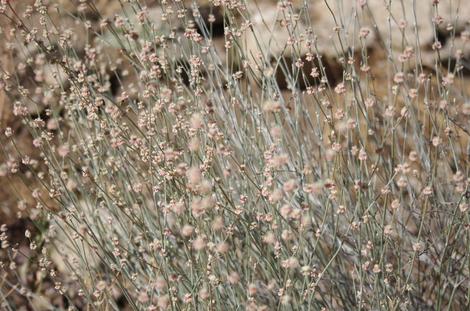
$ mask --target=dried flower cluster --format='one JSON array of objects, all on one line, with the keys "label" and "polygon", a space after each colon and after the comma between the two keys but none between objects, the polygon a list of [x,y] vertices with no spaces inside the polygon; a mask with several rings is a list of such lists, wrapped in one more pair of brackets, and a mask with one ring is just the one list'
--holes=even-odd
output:
[{"label": "dried flower cluster", "polygon": [[[17,217],[24,220],[20,231],[5,223],[0,229],[0,310],[20,310],[21,305],[40,310],[60,309],[77,310],[419,310],[427,308],[456,310],[470,306],[470,80],[468,74],[470,55],[470,25],[459,22],[459,14],[469,17],[468,6],[462,3],[441,14],[443,1],[428,1],[432,27],[428,49],[421,43],[416,18],[418,8],[402,0],[404,12],[376,0],[347,1],[350,12],[330,1],[265,1],[218,0],[200,1],[167,0],[155,1],[121,0],[111,15],[95,1],[35,1],[21,9],[12,1],[0,0],[1,39],[12,65],[1,64],[0,85],[13,121],[2,121],[0,176],[6,180],[20,179],[29,191],[17,194]],[[314,25],[313,15],[322,14],[334,22],[326,38]],[[387,16],[375,16],[375,27],[369,23],[374,7],[388,7]]]}]

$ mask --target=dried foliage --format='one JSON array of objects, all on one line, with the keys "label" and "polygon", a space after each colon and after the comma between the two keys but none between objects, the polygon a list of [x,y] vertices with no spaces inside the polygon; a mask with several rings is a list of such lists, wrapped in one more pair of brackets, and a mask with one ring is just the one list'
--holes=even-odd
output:
[{"label": "dried foliage", "polygon": [[4,212],[0,236],[0,301],[2,310],[316,310],[468,310],[470,303],[470,234],[469,230],[470,92],[470,8],[461,1],[366,0],[266,1],[221,0],[199,1],[166,0],[156,1],[57,1],[37,0],[29,4],[0,0],[0,16],[2,48],[0,77],[1,137],[0,178],[13,189],[0,195]]}]

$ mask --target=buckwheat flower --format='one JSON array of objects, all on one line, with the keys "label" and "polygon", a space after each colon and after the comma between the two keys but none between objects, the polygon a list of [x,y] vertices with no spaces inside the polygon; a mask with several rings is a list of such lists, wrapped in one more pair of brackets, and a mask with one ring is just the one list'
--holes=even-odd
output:
[{"label": "buckwheat flower", "polygon": [[47,129],[50,130],[54,130],[58,129],[59,125],[59,123],[56,118],[52,118],[48,120],[47,125]]},{"label": "buckwheat flower", "polygon": [[405,78],[405,74],[403,72],[399,72],[395,74],[393,81],[397,84],[403,83]]},{"label": "buckwheat flower", "polygon": [[326,99],[323,99],[321,102],[322,106],[324,106],[324,107],[329,109],[332,106],[330,101]]},{"label": "buckwheat flower", "polygon": [[336,142],[332,144],[331,150],[332,150],[336,153],[340,152],[342,148],[342,145]]},{"label": "buckwheat flower", "polygon": [[206,246],[207,245],[205,240],[204,237],[198,236],[192,243],[192,247],[197,251],[202,251]]},{"label": "buckwheat flower", "polygon": [[170,301],[170,297],[167,295],[162,296],[158,297],[158,299],[157,303],[158,307],[162,309],[162,310],[166,310],[168,308]]},{"label": "buckwheat flower", "polygon": [[365,105],[367,108],[371,108],[375,105],[376,101],[375,98],[371,97],[368,97],[365,101]]},{"label": "buckwheat flower", "polygon": [[444,18],[443,17],[439,15],[435,15],[432,19],[433,23],[437,25],[441,25],[444,21]]},{"label": "buckwheat flower", "polygon": [[368,73],[370,71],[371,67],[369,65],[365,64],[363,64],[362,66],[361,64],[360,70],[365,73]]},{"label": "buckwheat flower", "polygon": [[441,144],[442,140],[440,137],[436,136],[435,135],[432,139],[432,144],[434,147],[438,147]]},{"label": "buckwheat flower", "polygon": [[25,211],[27,207],[27,202],[24,200],[20,200],[17,205],[17,208],[21,211]]},{"label": "buckwheat flower", "polygon": [[262,239],[264,243],[268,244],[273,245],[275,244],[277,240],[273,232],[272,231],[268,231],[263,237]]},{"label": "buckwheat flower", "polygon": [[302,58],[298,58],[295,63],[295,66],[298,68],[302,68],[304,65],[304,60],[303,62]]},{"label": "buckwheat flower", "polygon": [[133,185],[132,186],[133,191],[136,193],[141,193],[143,189],[143,187],[142,183],[139,182]]},{"label": "buckwheat flower", "polygon": [[442,43],[439,41],[437,40],[433,42],[432,47],[433,50],[440,50],[442,47]]},{"label": "buckwheat flower", "polygon": [[297,181],[295,179],[291,179],[287,181],[283,184],[283,190],[288,193],[292,192],[297,189]]},{"label": "buckwheat flower", "polygon": [[346,121],[347,127],[347,128],[351,130],[355,128],[356,128],[357,124],[355,120],[351,118],[350,118]]},{"label": "buckwheat flower", "polygon": [[68,145],[67,144],[63,144],[65,145],[62,145],[57,148],[57,152],[59,156],[64,158],[65,157],[69,154],[69,150],[70,150]]},{"label": "buckwheat flower", "polygon": [[238,284],[240,280],[240,277],[238,273],[234,271],[233,271],[227,276],[227,280],[230,284],[235,285],[233,284]]},{"label": "buckwheat flower", "polygon": [[5,132],[4,132],[6,137],[8,138],[12,136],[13,135],[13,131],[11,127],[7,127],[5,130]]},{"label": "buckwheat flower", "polygon": [[21,161],[23,165],[24,164],[25,165],[29,165],[31,162],[31,158],[28,156],[24,156]]},{"label": "buckwheat flower", "polygon": [[466,42],[470,41],[470,31],[466,30],[464,31],[462,31],[460,35],[462,40],[464,41],[462,42]]},{"label": "buckwheat flower", "polygon": [[218,216],[213,220],[211,228],[215,231],[219,231],[223,229],[224,227],[224,221],[223,217]]},{"label": "buckwheat flower", "polygon": [[375,264],[372,270],[375,274],[376,272],[376,274],[381,272],[380,266],[377,264]]},{"label": "buckwheat flower", "polygon": [[386,225],[384,228],[384,234],[387,236],[391,236],[393,233],[393,227],[390,225]]},{"label": "buckwheat flower", "polygon": [[271,203],[275,203],[280,201],[283,197],[283,193],[281,189],[275,189],[269,196],[269,200]]},{"label": "buckwheat flower", "polygon": [[206,210],[203,204],[202,205],[202,200],[198,198],[195,198],[191,203],[191,211],[194,217],[198,218],[199,217],[205,214]]},{"label": "buckwheat flower", "polygon": [[343,215],[346,211],[346,209],[344,205],[339,205],[338,208],[337,214],[339,215]]},{"label": "buckwheat flower", "polygon": [[412,247],[413,251],[418,252],[422,252],[424,249],[424,244],[421,242],[417,242],[412,245]]},{"label": "buckwheat flower", "polygon": [[320,181],[318,181],[318,182],[306,184],[305,185],[303,189],[305,192],[313,194],[320,194],[323,187],[323,183]]},{"label": "buckwheat flower", "polygon": [[186,175],[188,179],[189,184],[192,185],[197,185],[201,183],[202,179],[202,174],[199,168],[197,167],[192,167],[187,170]]},{"label": "buckwheat flower", "polygon": [[186,293],[183,298],[183,302],[186,304],[187,304],[191,303],[193,298],[192,294],[188,293]]},{"label": "buckwheat flower", "polygon": [[343,119],[345,115],[343,110],[342,109],[338,109],[334,114],[335,119],[339,120]]},{"label": "buckwheat flower", "polygon": [[285,306],[290,304],[291,302],[291,296],[287,294],[285,294],[281,296],[281,304]]},{"label": "buckwheat flower", "polygon": [[141,304],[147,304],[149,301],[150,300],[148,294],[147,295],[146,291],[142,290],[142,292],[141,290],[138,296],[137,299]]},{"label": "buckwheat flower", "polygon": [[331,149],[327,149],[326,152],[325,157],[327,161],[332,161],[336,155],[338,153],[335,150],[330,148]]},{"label": "buckwheat flower", "polygon": [[290,216],[292,219],[296,219],[297,220],[301,218],[302,214],[302,209],[298,208],[294,208],[291,213]]},{"label": "buckwheat flower", "polygon": [[401,109],[400,114],[403,119],[404,118],[408,117],[408,107],[405,106]]},{"label": "buckwheat flower", "polygon": [[204,124],[203,122],[203,118],[201,114],[197,113],[196,113],[192,115],[190,121],[190,125],[193,130],[197,130],[202,128]]},{"label": "buckwheat flower", "polygon": [[427,77],[424,73],[420,73],[418,76],[418,80],[419,84],[422,84],[420,85],[424,84],[425,81],[429,79]]},{"label": "buckwheat flower", "polygon": [[166,280],[163,277],[159,276],[153,284],[153,288],[158,291],[163,291],[167,286]]},{"label": "buckwheat flower", "polygon": [[310,76],[314,77],[312,78],[316,78],[320,77],[320,73],[317,67],[315,67],[317,66],[313,67],[310,73]]},{"label": "buckwheat flower", "polygon": [[344,83],[340,82],[342,83],[340,83],[336,86],[334,90],[335,90],[336,93],[340,95],[345,93],[346,92],[346,88]]},{"label": "buckwheat flower", "polygon": [[439,101],[439,108],[443,110],[445,110],[447,108],[448,104],[447,100],[443,99]]},{"label": "buckwheat flower", "polygon": [[287,218],[288,218],[292,211],[293,210],[291,206],[287,204],[283,205],[280,209],[280,213],[282,217]]},{"label": "buckwheat flower", "polygon": [[312,268],[309,266],[306,265],[301,267],[301,271],[302,275],[306,277],[310,276],[311,272],[312,272]]},{"label": "buckwheat flower", "polygon": [[273,126],[275,127],[271,128],[270,133],[273,137],[273,138],[277,140],[281,138],[282,136],[282,128],[278,126]]},{"label": "buckwheat flower", "polygon": [[167,148],[164,152],[165,161],[171,162],[175,160],[176,159],[178,154],[171,148]]},{"label": "buckwheat flower", "polygon": [[39,199],[41,194],[40,190],[36,188],[37,189],[34,189],[32,193],[32,197],[36,199]]},{"label": "buckwheat flower", "polygon": [[213,208],[216,204],[215,198],[213,196],[209,195],[207,196],[205,196],[201,201],[202,206],[203,206],[205,210]]},{"label": "buckwheat flower", "polygon": [[199,184],[198,191],[199,194],[207,194],[211,192],[213,187],[212,183],[208,180],[204,179],[206,180],[201,180],[203,181]]},{"label": "buckwheat flower", "polygon": [[35,138],[33,141],[33,146],[37,148],[41,147],[43,144],[42,139],[40,138]]},{"label": "buckwheat flower", "polygon": [[416,98],[416,97],[418,93],[417,89],[411,88],[408,93],[408,96],[412,99]]},{"label": "buckwheat flower", "polygon": [[367,159],[367,154],[364,148],[361,148],[359,152],[359,156],[358,157],[360,161],[366,161]]},{"label": "buckwheat flower", "polygon": [[123,27],[125,22],[123,18],[119,16],[115,16],[114,23],[117,28]]},{"label": "buckwheat flower", "polygon": [[465,176],[462,171],[458,170],[453,176],[452,178],[455,183],[460,183],[464,181],[465,177]]},{"label": "buckwheat flower", "polygon": [[401,19],[398,24],[399,28],[402,30],[404,30],[407,26],[408,25],[407,21],[406,21],[402,19]]},{"label": "buckwheat flower", "polygon": [[454,82],[454,74],[450,73],[448,73],[443,79],[443,85],[448,86],[448,85],[452,85]]},{"label": "buckwheat flower", "polygon": [[398,199],[394,199],[391,204],[392,209],[396,210],[397,209],[400,207],[400,203]]},{"label": "buckwheat flower", "polygon": [[295,236],[292,231],[288,230],[283,230],[283,232],[281,234],[281,238],[285,241],[290,241],[294,239],[295,237]]},{"label": "buckwheat flower", "polygon": [[181,215],[184,211],[185,210],[185,206],[184,202],[180,201],[179,202],[173,203],[170,206],[171,211],[177,215]]},{"label": "buckwheat flower", "polygon": [[399,188],[403,188],[407,187],[408,183],[405,177],[403,176],[402,176],[398,179],[397,184],[397,185]]},{"label": "buckwheat flower", "polygon": [[299,263],[298,259],[294,257],[291,257],[285,260],[281,263],[282,267],[288,269],[295,269],[299,267],[300,266]]},{"label": "buckwheat flower", "polygon": [[195,152],[199,150],[200,146],[200,140],[196,137],[192,137],[188,145],[188,149],[191,151]]},{"label": "buckwheat flower", "polygon": [[428,196],[431,195],[433,192],[432,187],[430,186],[428,186],[424,188],[422,193],[424,193],[422,194]]},{"label": "buckwheat flower", "polygon": [[359,36],[362,38],[366,38],[370,33],[370,29],[366,27],[362,27],[359,32]]},{"label": "buckwheat flower", "polygon": [[370,266],[370,261],[366,261],[366,262],[362,264],[362,269],[366,271],[368,271],[368,270]]},{"label": "buckwheat flower", "polygon": [[226,254],[228,252],[229,248],[229,244],[226,242],[220,242],[216,247],[216,251],[221,254]]},{"label": "buckwheat flower", "polygon": [[403,63],[407,61],[409,58],[404,54],[400,54],[398,57],[399,62]]},{"label": "buckwheat flower", "polygon": [[254,283],[250,283],[248,286],[248,295],[252,297],[256,295],[257,294],[259,289],[257,285]]},{"label": "buckwheat flower", "polygon": [[287,164],[289,159],[288,155],[286,154],[280,154],[282,155],[278,155],[271,157],[273,158],[269,160],[270,167],[271,166],[274,168],[278,169]]},{"label": "buckwheat flower", "polygon": [[192,235],[194,231],[194,227],[190,225],[184,225],[182,229],[181,228],[181,233],[184,237],[188,237]]},{"label": "buckwheat flower", "polygon": [[[454,132],[453,129],[448,126],[444,129],[444,132],[446,136],[446,137],[450,137]],[[442,109],[445,109],[443,108],[439,107]],[[442,104],[442,101],[441,102]]]},{"label": "buckwheat flower", "polygon": [[[2,240],[1,247],[3,249],[8,249],[10,246],[10,242],[7,240]],[[14,270],[16,268],[16,264],[15,262],[11,262],[10,267],[11,270]]]},{"label": "buckwheat flower", "polygon": [[198,291],[198,295],[201,300],[205,300],[209,298],[210,297],[210,293],[207,287],[205,286],[204,286]]}]

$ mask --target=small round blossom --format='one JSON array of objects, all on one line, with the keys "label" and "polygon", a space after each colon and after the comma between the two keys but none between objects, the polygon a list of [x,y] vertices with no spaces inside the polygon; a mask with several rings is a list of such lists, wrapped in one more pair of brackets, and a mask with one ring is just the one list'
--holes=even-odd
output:
[{"label": "small round blossom", "polygon": [[286,181],[283,186],[283,190],[288,193],[289,193],[297,189],[297,181],[295,179],[291,179],[287,181]]},{"label": "small round blossom", "polygon": [[367,154],[364,148],[361,148],[360,152],[359,150],[359,155],[358,157],[360,161],[366,161],[367,159]]},{"label": "small round blossom", "polygon": [[412,245],[412,247],[413,251],[418,252],[418,253],[423,251],[424,249],[424,244],[421,242],[417,242]]},{"label": "small round blossom", "polygon": [[335,93],[339,94],[337,95],[341,95],[345,93],[346,93],[346,87],[344,83],[339,83],[335,88]]},{"label": "small round blossom", "polygon": [[231,284],[238,284],[240,280],[240,277],[238,273],[234,271],[232,271],[227,277],[227,281]]},{"label": "small round blossom", "polygon": [[12,136],[13,134],[13,130],[9,127],[8,126],[5,130],[5,136],[8,138]]},{"label": "small round blossom", "polygon": [[359,32],[359,36],[362,38],[367,38],[367,37],[370,33],[370,29],[366,27],[362,27]]},{"label": "small round blossom", "polygon": [[204,124],[203,122],[203,118],[201,114],[197,113],[196,113],[192,115],[190,121],[190,125],[193,130],[197,130],[202,128]]},{"label": "small round blossom", "polygon": [[184,225],[182,229],[181,228],[181,233],[184,237],[188,237],[192,235],[194,231],[194,227],[190,225]]},{"label": "small round blossom", "polygon": [[393,81],[397,84],[403,83],[405,79],[405,74],[403,72],[399,72],[395,74]]},{"label": "small round blossom", "polygon": [[282,266],[285,268],[290,269],[295,269],[299,267],[300,266],[299,263],[298,259],[294,257],[290,257],[282,262]]},{"label": "small round blossom", "polygon": [[204,238],[200,236],[199,235],[192,243],[192,247],[193,245],[194,250],[198,251],[202,251],[206,246],[207,244]]}]

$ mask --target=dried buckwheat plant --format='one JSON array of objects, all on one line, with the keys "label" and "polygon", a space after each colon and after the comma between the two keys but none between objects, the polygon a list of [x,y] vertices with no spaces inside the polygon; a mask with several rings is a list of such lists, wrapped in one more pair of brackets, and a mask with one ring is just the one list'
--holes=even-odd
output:
[{"label": "dried buckwheat plant", "polygon": [[311,1],[289,0],[57,0],[0,1],[0,78],[1,138],[0,177],[7,190],[1,193],[0,262],[0,310],[466,310],[470,304],[470,8],[461,0],[315,0]]}]

